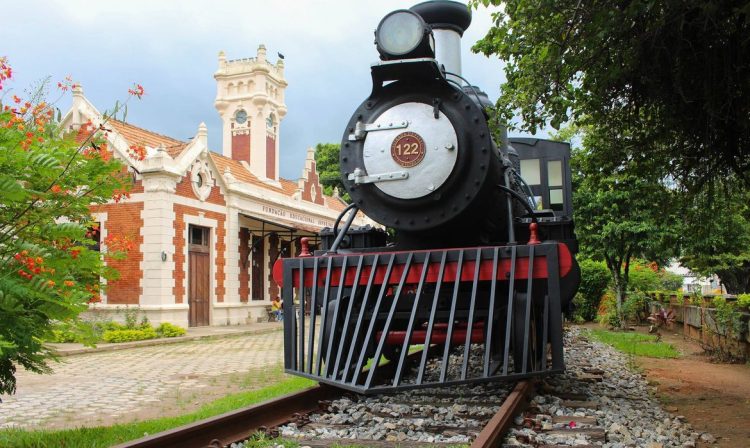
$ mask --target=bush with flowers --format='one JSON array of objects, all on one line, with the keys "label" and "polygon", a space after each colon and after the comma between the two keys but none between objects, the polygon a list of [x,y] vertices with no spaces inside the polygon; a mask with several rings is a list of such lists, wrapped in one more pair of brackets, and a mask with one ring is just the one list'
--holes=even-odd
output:
[{"label": "bush with flowers", "polygon": [[[16,383],[15,374],[18,366],[40,374],[49,370],[47,362],[53,355],[43,342],[49,338],[56,323],[73,321],[80,312],[86,309],[89,302],[98,300],[102,279],[113,280],[118,274],[106,265],[107,258],[124,257],[129,246],[125,238],[112,235],[109,248],[104,244],[100,252],[93,249],[91,207],[126,195],[131,181],[122,163],[110,155],[105,142],[106,127],[88,124],[76,129],[63,129],[54,118],[54,102],[45,102],[45,84],[28,98],[18,97],[9,87],[13,72],[6,58],[0,58],[0,394],[14,393]],[[75,86],[69,78],[58,84],[61,97]]]}]

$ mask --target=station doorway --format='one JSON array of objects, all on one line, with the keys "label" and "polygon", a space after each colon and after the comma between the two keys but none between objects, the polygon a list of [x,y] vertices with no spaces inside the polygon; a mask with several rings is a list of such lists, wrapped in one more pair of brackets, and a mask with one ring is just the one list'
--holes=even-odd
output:
[{"label": "station doorway", "polygon": [[209,228],[194,225],[190,225],[188,235],[188,284],[189,326],[193,327],[210,325],[210,255],[210,233]]}]

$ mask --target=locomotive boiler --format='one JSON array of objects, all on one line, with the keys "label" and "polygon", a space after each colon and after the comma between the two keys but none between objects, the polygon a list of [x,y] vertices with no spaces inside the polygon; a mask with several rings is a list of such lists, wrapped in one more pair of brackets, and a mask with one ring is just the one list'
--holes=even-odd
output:
[{"label": "locomotive boiler", "polygon": [[[277,261],[274,274],[284,287],[285,371],[358,392],[373,393],[429,386],[513,379],[563,371],[562,314],[575,293],[580,280],[573,227],[568,144],[527,138],[494,140],[485,108],[491,104],[486,95],[461,77],[460,39],[471,22],[471,11],[462,3],[438,0],[391,12],[381,20],[374,34],[379,60],[371,66],[372,91],[353,114],[344,132],[340,153],[341,176],[352,201],[332,229],[324,229],[320,250]],[[376,227],[354,228],[351,224],[359,211],[390,230],[390,234]]]}]

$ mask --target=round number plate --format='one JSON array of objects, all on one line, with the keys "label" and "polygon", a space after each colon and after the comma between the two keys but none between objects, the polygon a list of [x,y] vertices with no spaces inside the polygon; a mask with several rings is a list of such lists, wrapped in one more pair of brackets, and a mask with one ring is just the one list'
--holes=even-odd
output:
[{"label": "round number plate", "polygon": [[391,148],[391,155],[395,162],[401,166],[407,168],[413,167],[419,164],[424,159],[426,151],[426,146],[424,141],[421,136],[414,132],[405,132],[398,135],[393,141]]}]

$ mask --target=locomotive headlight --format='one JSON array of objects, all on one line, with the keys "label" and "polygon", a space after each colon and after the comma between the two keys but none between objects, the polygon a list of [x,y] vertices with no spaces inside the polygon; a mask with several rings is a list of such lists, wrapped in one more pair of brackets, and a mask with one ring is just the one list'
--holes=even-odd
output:
[{"label": "locomotive headlight", "polygon": [[429,57],[434,57],[434,39],[430,26],[424,21],[420,15],[408,10],[397,10],[390,13],[383,18],[377,28],[375,33],[377,49],[383,60]]}]

